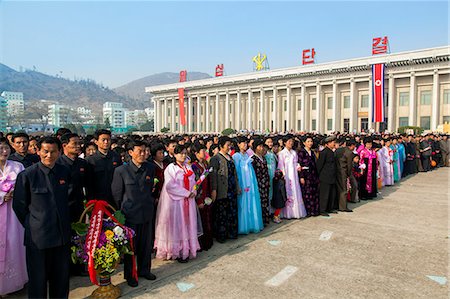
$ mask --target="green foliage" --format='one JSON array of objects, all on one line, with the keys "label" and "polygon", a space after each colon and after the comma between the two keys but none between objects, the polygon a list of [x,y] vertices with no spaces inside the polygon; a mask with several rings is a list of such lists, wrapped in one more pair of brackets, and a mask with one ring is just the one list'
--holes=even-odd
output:
[{"label": "green foliage", "polygon": [[123,213],[119,210],[117,210],[113,215],[117,220],[120,224],[125,225],[125,221],[126,219]]},{"label": "green foliage", "polygon": [[87,234],[88,230],[88,225],[87,223],[75,222],[77,223],[72,223],[71,226],[72,230],[74,230],[75,231],[77,235],[81,236],[85,236]]},{"label": "green foliage", "polygon": [[106,129],[110,129],[111,127],[110,121],[109,118],[106,118],[104,124],[104,125]]},{"label": "green foliage", "polygon": [[140,126],[140,131],[153,131],[154,129],[154,122],[155,121],[151,120],[145,123]]},{"label": "green foliage", "polygon": [[225,129],[220,133],[224,136],[228,136],[236,133],[236,130],[235,130],[231,128],[226,128],[228,129]]},{"label": "green foliage", "polygon": [[423,133],[424,129],[420,127],[414,126],[403,126],[398,128],[398,133],[402,134],[406,132],[408,130],[413,130],[416,135]]},{"label": "green foliage", "polygon": [[161,133],[168,133],[170,130],[170,128],[166,127],[165,127],[161,129]]}]

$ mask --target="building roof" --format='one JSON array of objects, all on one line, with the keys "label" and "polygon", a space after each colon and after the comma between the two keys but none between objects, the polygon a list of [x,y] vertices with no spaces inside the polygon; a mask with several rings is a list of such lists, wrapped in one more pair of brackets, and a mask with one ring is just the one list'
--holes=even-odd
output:
[{"label": "building roof", "polygon": [[387,68],[420,64],[426,64],[436,62],[446,62],[450,61],[450,46],[432,48],[373,56],[344,60],[278,69],[240,74],[199,80],[147,87],[145,88],[145,92],[156,94],[175,91],[179,88],[208,88],[221,87],[229,85],[244,84],[248,84],[286,78],[299,78],[311,76],[318,76],[328,74],[335,74],[362,71],[366,71],[370,69],[371,65],[379,63],[385,63]]}]

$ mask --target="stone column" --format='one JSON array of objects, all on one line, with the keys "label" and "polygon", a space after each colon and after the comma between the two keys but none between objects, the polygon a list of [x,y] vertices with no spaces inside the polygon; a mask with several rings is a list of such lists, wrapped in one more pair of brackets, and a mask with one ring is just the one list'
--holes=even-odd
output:
[{"label": "stone column", "polygon": [[260,91],[260,100],[259,98],[260,105],[259,122],[259,129],[261,132],[263,131],[265,126],[264,123],[264,109],[265,111],[264,102],[264,98],[265,94],[264,89],[261,88]]},{"label": "stone column", "polygon": [[416,86],[415,73],[413,72],[411,73],[410,82],[410,103],[409,111],[410,109],[409,118],[409,125],[412,126],[416,126],[417,122],[417,109],[416,90]]},{"label": "stone column", "polygon": [[358,128],[357,119],[358,121],[358,105],[357,96],[355,96],[355,90],[356,92],[354,78],[350,78],[350,116],[349,131],[352,132]]},{"label": "stone column", "polygon": [[215,132],[220,132],[219,129],[219,103],[220,97],[218,91],[216,94],[215,111]]},{"label": "stone column", "polygon": [[396,119],[395,117],[396,103],[394,88],[395,79],[394,79],[393,75],[389,75],[388,88],[388,128],[387,128],[389,132],[394,132],[396,129]]},{"label": "stone column", "polygon": [[237,120],[236,118],[237,123],[235,127],[236,130],[241,130],[241,94],[240,90],[237,90],[237,102],[236,104],[237,106],[235,110],[237,114]]},{"label": "stone column", "polygon": [[189,94],[188,98],[187,119],[188,125],[187,129],[188,133],[191,133],[192,131],[192,118],[193,96],[192,98]]},{"label": "stone column", "polygon": [[247,130],[249,130],[253,129],[252,126],[252,91],[250,87],[249,86],[248,96],[248,100],[247,105],[248,103],[247,120]]},{"label": "stone column", "polygon": [[[286,96],[287,105],[286,122],[287,124],[286,131],[288,131],[292,128],[291,123],[291,89],[290,85],[287,85]],[[283,108],[284,110],[284,107]],[[283,129],[284,131],[284,128]]]},{"label": "stone column", "polygon": [[333,106],[332,104],[333,113],[332,128],[335,132],[340,130],[341,118],[340,107],[337,95],[337,89],[338,87],[336,82],[334,79],[332,88]]},{"label": "stone column", "polygon": [[319,82],[317,82],[316,85],[316,109],[317,114],[316,119],[316,126],[317,126],[316,130],[321,133],[323,133],[323,124],[322,126],[323,120],[323,112],[322,114],[323,106],[321,96],[321,86]]},{"label": "stone column", "polygon": [[432,101],[432,105],[431,126],[431,130],[434,131],[436,130],[439,123],[440,117],[440,110],[439,89],[439,78],[438,69],[434,70],[433,79],[433,84]]},{"label": "stone column", "polygon": [[158,122],[157,113],[159,112],[157,107],[158,103],[155,97],[153,97],[153,100],[152,98],[154,105],[154,133],[157,133],[158,131]]},{"label": "stone column", "polygon": [[229,92],[227,89],[225,97],[225,122],[224,129],[229,128],[230,126],[230,108]]},{"label": "stone column", "polygon": [[201,117],[202,119],[201,110],[201,97],[199,94],[197,97],[197,105],[196,118],[197,122],[196,127],[196,132],[201,132],[200,128],[201,124]]},{"label": "stone column", "polygon": [[278,121],[278,113],[279,115],[278,106],[278,93],[277,88],[275,85],[273,88],[273,109],[272,113],[273,123],[274,123],[273,128],[270,128],[274,131],[278,131],[279,130]]},{"label": "stone column", "polygon": [[301,87],[301,116],[302,114],[301,120],[301,124],[300,131],[306,131],[306,127],[307,123],[306,119],[307,117],[306,104],[306,100],[305,96],[306,92],[306,88],[304,84],[301,84],[300,89]]},{"label": "stone column", "polygon": [[206,95],[205,112],[205,130],[208,134],[211,130],[210,125],[210,99],[208,94]]}]

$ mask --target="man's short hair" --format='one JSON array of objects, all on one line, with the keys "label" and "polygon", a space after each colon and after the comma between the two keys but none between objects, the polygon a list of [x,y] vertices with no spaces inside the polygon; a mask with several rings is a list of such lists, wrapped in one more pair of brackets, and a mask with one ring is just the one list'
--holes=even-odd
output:
[{"label": "man's short hair", "polygon": [[69,143],[71,138],[79,137],[79,135],[75,133],[67,133],[63,135],[62,135],[60,139],[62,145],[63,144],[67,144]]},{"label": "man's short hair", "polygon": [[28,142],[29,140],[29,135],[23,132],[18,132],[20,133],[16,133],[12,135],[12,137],[11,141],[14,142],[15,138],[26,138]]},{"label": "man's short hair", "polygon": [[97,130],[94,134],[94,139],[97,140],[100,138],[98,137],[105,134],[111,136],[111,131],[104,129],[101,129]]},{"label": "man's short hair", "polygon": [[61,144],[60,140],[55,137],[51,137],[50,136],[42,138],[37,142],[37,146],[40,151],[42,144],[55,144],[57,145],[59,150],[61,150]]}]

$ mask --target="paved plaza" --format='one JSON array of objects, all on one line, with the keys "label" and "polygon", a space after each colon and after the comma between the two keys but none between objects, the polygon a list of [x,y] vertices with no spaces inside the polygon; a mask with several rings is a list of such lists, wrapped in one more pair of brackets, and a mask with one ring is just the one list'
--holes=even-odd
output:
[{"label": "paved plaza", "polygon": [[[403,180],[400,184],[382,189],[379,199],[353,205],[354,213],[333,214],[330,218],[320,217],[287,221],[280,225],[272,224],[261,233],[242,236],[237,240],[221,244],[216,243],[209,251],[199,253],[198,258],[186,264],[154,260],[153,269],[158,278],[155,282],[141,280],[138,288],[129,288],[123,278],[123,271],[117,272],[112,281],[119,285],[125,298],[326,298],[448,298],[448,284],[445,280],[448,276],[448,246],[449,238],[448,215],[449,181],[450,168],[426,173],[421,173]],[[91,286],[87,277],[72,279],[70,298],[85,298],[96,288]],[[9,297],[25,297],[24,292]]]}]

